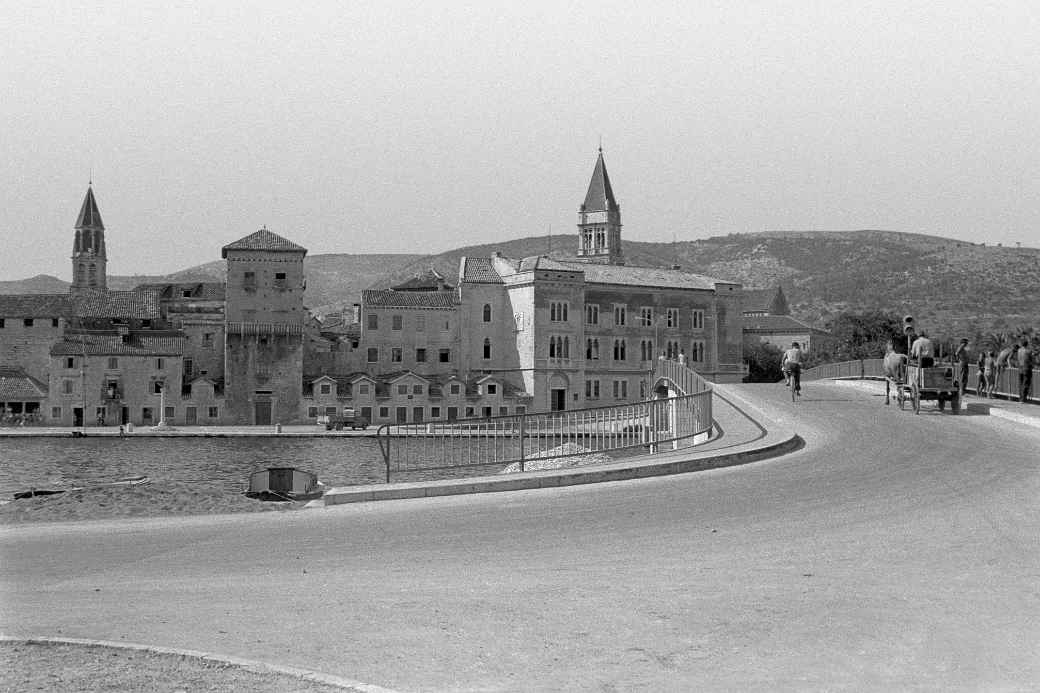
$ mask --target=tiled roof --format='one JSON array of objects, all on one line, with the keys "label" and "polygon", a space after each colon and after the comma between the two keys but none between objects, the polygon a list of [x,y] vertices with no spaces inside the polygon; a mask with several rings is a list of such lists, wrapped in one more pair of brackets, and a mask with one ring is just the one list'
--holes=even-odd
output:
[{"label": "tiled roof", "polygon": [[47,388],[44,384],[28,375],[23,370],[16,368],[0,368],[0,401],[20,401],[41,399],[47,397]]},{"label": "tiled roof", "polygon": [[459,305],[459,300],[455,291],[440,291],[436,292],[414,291],[396,291],[390,289],[386,290],[363,290],[362,295],[362,304],[366,307],[414,307],[447,308]]},{"label": "tiled roof", "polygon": [[302,252],[306,253],[306,249],[266,229],[263,228],[222,248],[222,257],[226,259],[228,250],[262,250],[269,251]]},{"label": "tiled roof", "polygon": [[[157,291],[161,300],[191,299],[209,301],[224,301],[226,296],[226,284],[222,282],[182,282],[178,283],[149,283],[138,285],[133,291],[143,291],[148,290]],[[184,292],[189,292],[191,296],[185,297]]]},{"label": "tiled roof", "polygon": [[536,269],[584,272],[586,283],[634,286],[651,286],[667,288],[713,290],[720,280],[679,270],[646,267],[613,265],[584,262],[555,260],[544,257],[525,258],[521,265],[521,272]]},{"label": "tiled roof", "polygon": [[465,257],[463,260],[463,270],[460,274],[463,281],[474,283],[503,283],[502,278],[494,268],[492,259],[487,257]]},{"label": "tiled roof", "polygon": [[788,315],[767,315],[767,316],[742,317],[744,332],[801,332],[810,331],[818,333],[825,332],[806,324]]},{"label": "tiled roof", "polygon": [[10,294],[8,295],[0,295],[0,317],[26,318],[33,317],[69,317],[72,313],[72,304],[69,294]]},{"label": "tiled roof", "polygon": [[159,301],[159,292],[154,289],[145,290],[121,291],[89,290],[81,291],[73,296],[74,314],[79,317],[152,319],[160,318]]},{"label": "tiled roof", "polygon": [[603,158],[602,149],[600,151],[582,208],[585,212],[608,211],[615,211],[618,207],[612,189]]},{"label": "tiled roof", "polygon": [[391,288],[398,291],[428,291],[449,290],[453,288],[437,270],[432,267]]},{"label": "tiled roof", "polygon": [[91,229],[104,230],[104,226],[100,215],[92,189],[93,188],[89,186],[74,228],[77,229]]},{"label": "tiled roof", "polygon": [[138,334],[131,334],[129,341],[125,342],[119,335],[74,335],[67,335],[52,346],[50,352],[52,356],[71,355],[117,355],[140,356],[177,356],[182,355],[186,339],[183,335],[150,336]]}]

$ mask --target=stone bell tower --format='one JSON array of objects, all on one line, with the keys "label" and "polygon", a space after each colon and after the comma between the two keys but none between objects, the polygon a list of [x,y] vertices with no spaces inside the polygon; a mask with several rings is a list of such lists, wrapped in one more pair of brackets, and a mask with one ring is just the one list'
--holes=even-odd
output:
[{"label": "stone bell tower", "polygon": [[601,147],[584,202],[579,207],[578,240],[578,257],[588,261],[618,265],[624,264],[621,242],[621,227],[620,207],[615,199],[605,165]]},{"label": "stone bell tower", "polygon": [[75,236],[72,256],[73,274],[71,292],[88,289],[107,290],[107,260],[104,234],[105,230],[91,186],[89,184],[75,227]]}]

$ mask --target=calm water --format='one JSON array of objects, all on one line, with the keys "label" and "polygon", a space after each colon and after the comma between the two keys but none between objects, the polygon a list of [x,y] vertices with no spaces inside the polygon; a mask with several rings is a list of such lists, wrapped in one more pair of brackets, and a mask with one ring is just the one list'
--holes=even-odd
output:
[{"label": "calm water", "polygon": [[[385,466],[375,438],[143,438],[86,437],[82,439],[60,438],[12,438],[0,438],[0,497],[31,487],[57,487],[103,483],[128,477],[146,475],[154,481],[193,481],[221,486],[231,492],[239,492],[247,486],[249,473],[268,466],[295,466],[315,473],[328,486],[334,486],[385,482]],[[497,468],[469,468],[455,470],[440,470],[423,473],[395,473],[390,480],[397,482],[495,473]]]}]

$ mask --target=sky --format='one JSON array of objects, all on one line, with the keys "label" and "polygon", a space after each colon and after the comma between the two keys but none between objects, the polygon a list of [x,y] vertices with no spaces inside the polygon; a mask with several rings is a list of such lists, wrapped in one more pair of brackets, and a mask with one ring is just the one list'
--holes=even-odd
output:
[{"label": "sky", "polygon": [[43,3],[28,1],[0,8],[0,170],[5,218],[0,226],[0,280],[50,274],[69,280],[73,226],[90,179],[106,228],[109,274],[165,274],[220,258],[220,248],[264,226],[316,253],[435,253],[462,246],[551,233],[576,239],[577,215],[601,142],[628,240],[669,241],[757,231],[887,229],[993,244],[1040,246],[1040,12],[1028,1],[800,2],[396,2]]}]

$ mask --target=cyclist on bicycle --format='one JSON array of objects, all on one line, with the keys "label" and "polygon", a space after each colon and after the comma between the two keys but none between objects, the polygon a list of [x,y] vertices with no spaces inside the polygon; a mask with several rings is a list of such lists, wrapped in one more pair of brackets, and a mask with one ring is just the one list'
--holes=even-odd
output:
[{"label": "cyclist on bicycle", "polygon": [[792,347],[785,352],[782,361],[782,370],[790,374],[790,380],[797,396],[801,395],[800,377],[803,355],[798,342],[793,342]]}]

